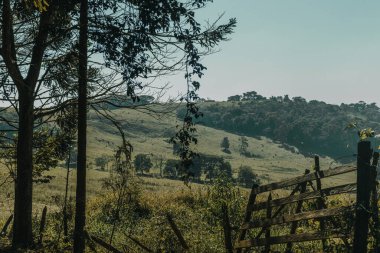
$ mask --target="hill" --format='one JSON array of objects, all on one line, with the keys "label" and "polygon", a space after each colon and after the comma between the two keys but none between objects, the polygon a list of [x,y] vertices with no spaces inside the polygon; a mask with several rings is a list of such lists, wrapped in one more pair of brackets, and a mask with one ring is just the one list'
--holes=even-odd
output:
[{"label": "hill", "polygon": [[[257,173],[263,183],[302,174],[306,168],[310,168],[313,163],[313,157],[306,157],[302,154],[289,150],[290,146],[277,142],[263,136],[247,137],[248,143],[248,151],[254,155],[250,157],[241,156],[239,150],[239,135],[230,132],[201,125],[197,125],[197,136],[199,143],[194,148],[198,153],[206,155],[222,157],[231,164],[235,177],[241,165],[246,165],[251,167],[255,173]],[[159,119],[148,114],[134,110],[126,109],[118,109],[112,111],[115,118],[122,122],[126,136],[133,146],[133,155],[142,154],[151,154],[153,158],[162,157],[164,161],[171,159],[178,159],[173,153],[173,145],[166,141],[176,132],[176,125],[181,123],[181,120],[176,117],[175,112],[163,115]],[[103,156],[112,156],[117,145],[120,145],[121,139],[116,128],[113,127],[107,120],[96,117],[93,111],[91,112],[89,122],[89,160],[92,161],[92,167],[95,167],[95,158]],[[220,144],[225,136],[228,138],[230,143],[230,155],[223,152]],[[331,165],[334,161],[329,158],[321,159],[323,169]],[[158,173],[158,168],[154,162],[153,173]]]},{"label": "hill", "polygon": [[[314,100],[308,101],[301,97],[295,97],[291,99],[287,96],[266,98],[257,94],[256,92],[248,92],[240,96],[238,95],[229,97],[229,101],[221,102],[204,102],[200,104],[200,110],[204,113],[204,117],[197,123],[239,135],[243,135],[253,137],[264,136],[273,140],[296,147],[299,152],[305,155],[317,154],[336,158],[356,153],[356,144],[358,140],[357,129],[346,129],[347,125],[356,121],[359,129],[370,128],[380,131],[380,110],[375,103],[367,104],[363,101],[353,104],[348,104],[334,105],[319,101]],[[183,114],[184,108],[177,111],[180,118]],[[378,141],[374,140],[378,144]]]}]

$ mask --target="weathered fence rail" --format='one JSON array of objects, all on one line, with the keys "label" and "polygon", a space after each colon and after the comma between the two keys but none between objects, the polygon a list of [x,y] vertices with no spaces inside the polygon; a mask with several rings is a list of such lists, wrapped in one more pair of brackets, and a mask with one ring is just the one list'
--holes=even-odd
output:
[{"label": "weathered fence rail", "polygon": [[[379,155],[370,148],[370,141],[361,141],[358,145],[357,166],[341,166],[325,170],[320,170],[319,157],[315,157],[314,171],[306,170],[305,175],[270,184],[253,187],[250,194],[244,218],[236,241],[234,245],[234,252],[240,253],[244,249],[263,247],[260,252],[270,252],[272,244],[286,244],[286,252],[292,252],[293,243],[320,240],[322,245],[320,252],[328,252],[328,239],[341,238],[348,252],[360,253],[367,252],[368,245],[369,219],[373,220],[372,230],[375,252],[380,252],[380,222],[378,217],[376,171]],[[352,205],[335,207],[327,207],[326,197],[344,193],[356,193],[356,204]],[[322,188],[322,179],[344,174],[357,171],[357,182]],[[300,226],[299,222],[313,220],[317,220],[320,228],[316,231],[310,231],[303,233],[296,233]],[[342,218],[355,214],[354,230],[341,229],[335,218]],[[290,187],[294,187],[289,196],[273,199],[273,191]],[[290,227],[289,234],[273,236],[271,230],[277,226],[283,227],[289,223]],[[315,201],[314,210],[303,210],[303,202]],[[265,192],[269,193],[266,201],[256,202],[257,196]],[[293,203],[292,213],[282,213],[286,206]],[[326,221],[333,225],[328,229]],[[353,240],[353,245],[349,244],[349,239]]]}]

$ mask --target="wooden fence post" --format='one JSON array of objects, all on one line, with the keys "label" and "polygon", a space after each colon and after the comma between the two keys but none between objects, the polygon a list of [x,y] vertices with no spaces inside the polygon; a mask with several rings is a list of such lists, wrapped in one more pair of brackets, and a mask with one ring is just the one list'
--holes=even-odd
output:
[{"label": "wooden fence post", "polygon": [[[269,253],[270,251],[270,225],[266,227],[265,228],[265,236],[266,242],[265,246],[264,253]],[[268,197],[267,202],[266,218],[269,220],[272,218],[272,210],[271,206],[272,194],[270,193]]]},{"label": "wooden fence post", "polygon": [[43,234],[45,230],[46,220],[47,210],[47,206],[45,206],[42,212],[41,220],[40,224],[40,228],[39,235],[38,244],[42,244],[43,236]]},{"label": "wooden fence post", "polygon": [[[257,195],[255,191],[258,187],[257,183],[256,185],[255,183],[252,187],[249,197],[249,198],[245,213],[243,223],[246,223],[250,221],[252,216],[254,203],[255,203]],[[245,239],[245,237],[247,232],[246,228],[245,230],[241,230],[237,240],[237,243]],[[240,253],[243,251],[240,248],[236,250],[236,253]]]},{"label": "wooden fence post", "polygon": [[[317,173],[317,177],[316,182],[318,192],[319,191],[321,191],[322,187],[321,181],[319,173],[320,173],[320,167],[319,156],[315,156],[314,161],[315,159],[315,172]],[[322,198],[318,198],[317,201],[317,208],[320,210],[325,208],[325,204],[323,198],[323,196],[320,197]],[[322,219],[319,219],[321,233],[325,231],[325,223],[324,218],[320,218]],[[327,252],[328,248],[327,241],[326,239],[322,239],[322,244],[324,253],[325,252]]]},{"label": "wooden fence post", "polygon": [[181,232],[178,227],[174,221],[172,216],[168,213],[167,212],[166,217],[173,231],[177,237],[181,245],[184,250],[188,250],[189,248],[189,247],[184,238]]},{"label": "wooden fence post", "polygon": [[222,205],[223,221],[223,227],[225,243],[226,252],[229,253],[233,253],[232,235],[231,226],[229,218],[228,208],[229,207],[225,204]]},{"label": "wooden fence post", "polygon": [[2,229],[0,233],[0,237],[2,237],[6,236],[6,233],[9,226],[13,218],[13,213],[7,220]]},{"label": "wooden fence post", "polygon": [[356,213],[354,235],[354,253],[363,253],[367,252],[368,229],[369,225],[370,209],[369,200],[370,202],[370,195],[372,188],[371,170],[371,166],[370,161],[372,156],[371,143],[368,141],[361,141],[358,143],[357,166],[357,196]]},{"label": "wooden fence post", "polygon": [[378,152],[374,152],[373,157],[371,171],[372,174],[371,177],[373,181],[372,198],[371,197],[372,204],[371,202],[372,209],[372,213],[373,211],[372,217],[374,225],[374,229],[373,233],[375,238],[375,245],[374,252],[376,253],[380,253],[380,223],[379,219],[378,202],[378,196],[377,189],[378,191],[377,184],[377,167],[379,159],[379,154]]}]

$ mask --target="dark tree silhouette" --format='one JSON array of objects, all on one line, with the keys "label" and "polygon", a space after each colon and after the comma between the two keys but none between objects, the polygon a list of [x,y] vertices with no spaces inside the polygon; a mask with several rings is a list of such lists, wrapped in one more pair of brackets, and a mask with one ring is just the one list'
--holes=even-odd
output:
[{"label": "dark tree silhouette", "polygon": [[152,161],[151,163],[150,155],[148,154],[137,154],[135,157],[134,162],[134,166],[136,171],[138,171],[142,174],[144,174],[144,172],[149,172],[153,165]]},{"label": "dark tree silhouette", "polygon": [[220,145],[220,146],[223,150],[223,152],[230,153],[229,148],[230,147],[230,143],[228,137],[224,137]]},{"label": "dark tree silhouette", "polygon": [[237,180],[239,184],[248,188],[250,188],[254,185],[252,184],[259,184],[260,182],[260,181],[257,176],[257,174],[255,174],[250,166],[240,166],[239,169],[238,176]]}]

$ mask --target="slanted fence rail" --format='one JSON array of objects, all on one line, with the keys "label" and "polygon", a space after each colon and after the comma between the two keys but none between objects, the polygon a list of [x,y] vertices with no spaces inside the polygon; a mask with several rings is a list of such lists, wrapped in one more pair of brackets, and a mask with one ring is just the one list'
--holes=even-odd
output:
[{"label": "slanted fence rail", "polygon": [[[243,222],[239,229],[238,237],[234,244],[234,252],[239,253],[249,249],[259,252],[270,252],[273,245],[284,244],[285,252],[293,252],[293,243],[321,240],[321,248],[319,252],[330,252],[329,239],[340,238],[345,246],[347,252],[361,253],[367,252],[368,248],[369,218],[373,219],[372,232],[375,252],[380,252],[380,223],[378,217],[376,171],[379,155],[376,151],[374,154],[369,141],[362,141],[358,143],[357,166],[341,166],[325,170],[320,170],[319,157],[315,157],[314,171],[305,170],[305,175],[270,184],[259,186],[253,186],[249,198]],[[344,174],[356,171],[357,175],[356,182],[322,188],[322,179]],[[327,198],[334,195],[349,194],[354,198],[356,192],[356,200],[353,205],[328,207]],[[298,232],[298,228],[302,228],[300,222],[311,220],[318,221],[318,230],[303,232]],[[275,199],[273,197],[274,190],[294,188],[288,196]],[[348,217],[354,217],[353,229],[341,227],[339,221]],[[274,236],[277,226],[282,226],[283,230],[287,230],[286,234]],[[258,195],[267,193],[266,201],[257,202]],[[308,205],[308,210],[303,210],[305,201],[310,203],[314,201],[314,205]],[[292,208],[288,207],[292,204]]]}]

